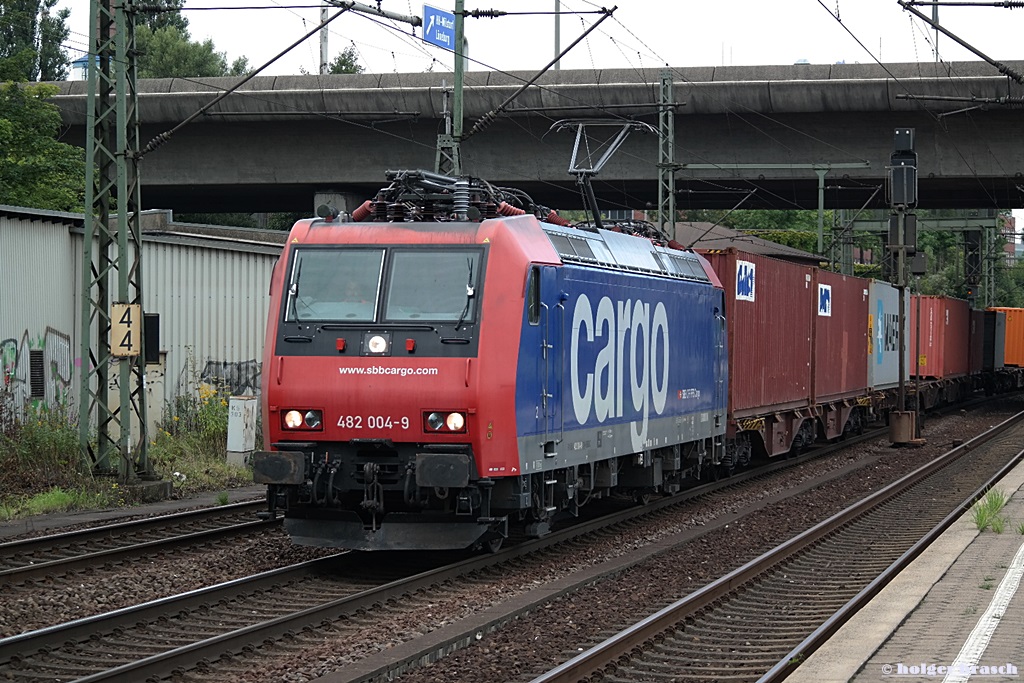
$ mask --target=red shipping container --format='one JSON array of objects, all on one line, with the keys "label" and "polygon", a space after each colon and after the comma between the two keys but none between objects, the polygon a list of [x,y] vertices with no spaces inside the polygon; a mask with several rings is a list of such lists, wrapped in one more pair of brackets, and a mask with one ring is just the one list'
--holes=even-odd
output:
[{"label": "red shipping container", "polygon": [[702,251],[721,280],[726,292],[726,325],[728,333],[729,379],[729,414],[732,419],[766,414],[778,410],[809,406],[811,401],[811,342],[816,293],[812,287],[814,268],[730,249]]},{"label": "red shipping container", "polygon": [[[915,295],[911,300],[910,331],[910,352],[912,361],[911,374],[926,378],[942,379],[966,375],[969,368],[969,306],[966,301],[942,296]],[[916,353],[918,359],[917,368],[913,362]]]},{"label": "red shipping container", "polygon": [[868,379],[868,346],[869,282],[863,279],[816,269],[817,313],[815,317],[813,343],[814,350],[813,381],[815,403],[822,403],[866,394]]}]

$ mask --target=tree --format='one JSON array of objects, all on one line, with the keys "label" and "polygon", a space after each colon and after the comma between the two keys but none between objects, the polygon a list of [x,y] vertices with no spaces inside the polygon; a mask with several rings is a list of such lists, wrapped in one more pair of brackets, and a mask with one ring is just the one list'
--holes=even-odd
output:
[{"label": "tree", "polygon": [[51,210],[82,212],[84,205],[85,173],[84,149],[57,141],[56,137],[61,127],[61,117],[58,108],[46,100],[58,93],[58,87],[48,84],[26,85],[0,84],[0,203]]},{"label": "tree", "polygon": [[[730,212],[719,210],[696,210],[684,212],[685,220],[716,223],[737,230],[755,235],[760,238],[812,253],[817,251],[817,211],[805,210],[738,210]],[[828,210],[825,214],[825,226],[832,226],[832,212]]]},{"label": "tree", "polygon": [[188,36],[188,20],[180,13],[184,5],[184,0],[154,0],[148,3],[146,7],[159,7],[155,10],[138,12],[136,19],[136,26],[144,25],[154,32],[166,27],[173,27],[178,29],[183,35]]},{"label": "tree", "polygon": [[329,74],[358,74],[364,72],[364,67],[358,63],[358,54],[353,44],[343,50],[329,65],[328,70]]},{"label": "tree", "polygon": [[[202,77],[213,77],[230,75],[225,53],[216,52],[212,40],[207,40],[201,43],[191,41],[187,33],[174,26],[164,26],[154,31],[145,25],[136,25],[136,46],[140,54],[137,61],[137,78]],[[247,66],[247,59],[235,61],[243,61]]]},{"label": "tree", "polygon": [[243,56],[234,60],[227,75],[232,76],[241,76],[247,74],[251,69],[247,58]]},{"label": "tree", "polygon": [[0,81],[62,80],[67,77],[70,60],[63,46],[71,30],[65,25],[71,11],[66,8],[56,12],[52,11],[58,0],[0,0]]}]

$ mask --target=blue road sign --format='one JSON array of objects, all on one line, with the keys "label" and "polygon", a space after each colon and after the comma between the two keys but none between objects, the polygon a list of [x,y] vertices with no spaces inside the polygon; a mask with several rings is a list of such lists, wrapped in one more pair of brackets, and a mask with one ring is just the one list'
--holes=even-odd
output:
[{"label": "blue road sign", "polygon": [[423,40],[438,47],[453,51],[455,46],[455,14],[428,5],[424,5],[423,19],[424,25]]}]

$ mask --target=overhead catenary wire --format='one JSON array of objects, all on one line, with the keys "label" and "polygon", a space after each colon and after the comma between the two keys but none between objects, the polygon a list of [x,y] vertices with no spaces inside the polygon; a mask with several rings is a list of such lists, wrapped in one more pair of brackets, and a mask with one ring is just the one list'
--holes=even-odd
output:
[{"label": "overhead catenary wire", "polygon": [[236,84],[222,93],[171,129],[160,134],[154,138],[136,155],[140,159],[169,140],[172,135],[187,125],[242,86],[276,61],[350,9],[353,3],[349,3],[349,6],[343,8],[319,24],[301,38],[260,67],[247,75]]},{"label": "overhead catenary wire", "polygon": [[[617,5],[608,10],[604,10],[603,16],[543,68],[531,79],[524,84],[497,107],[486,113],[476,122],[468,133],[463,136],[464,140],[487,127],[502,111],[523,92],[534,83],[555,64],[599,26],[604,20],[611,16],[616,11]],[[457,60],[463,57],[457,55]]]},{"label": "overhead catenary wire", "polygon": [[1012,68],[988,56],[953,33],[933,21],[925,15],[914,8],[911,3],[904,0],[897,0],[897,3],[907,11],[932,26],[939,31],[979,57],[998,69],[1000,73],[1006,75],[1019,84],[1024,84],[1024,76]]}]

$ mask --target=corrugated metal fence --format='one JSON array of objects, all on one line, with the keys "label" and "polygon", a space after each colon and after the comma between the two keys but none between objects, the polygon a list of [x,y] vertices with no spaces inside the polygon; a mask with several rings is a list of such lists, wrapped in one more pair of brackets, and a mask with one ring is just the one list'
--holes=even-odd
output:
[{"label": "corrugated metal fence", "polygon": [[[150,423],[159,418],[165,403],[205,382],[235,395],[258,395],[270,276],[286,233],[180,225],[170,222],[168,212],[156,212],[161,231],[144,233],[142,261],[144,312],[159,315],[161,364],[147,366],[147,380],[150,384]],[[81,361],[79,333],[82,243],[81,216],[0,206],[0,359],[4,385],[19,406],[29,402],[78,404]]]}]

